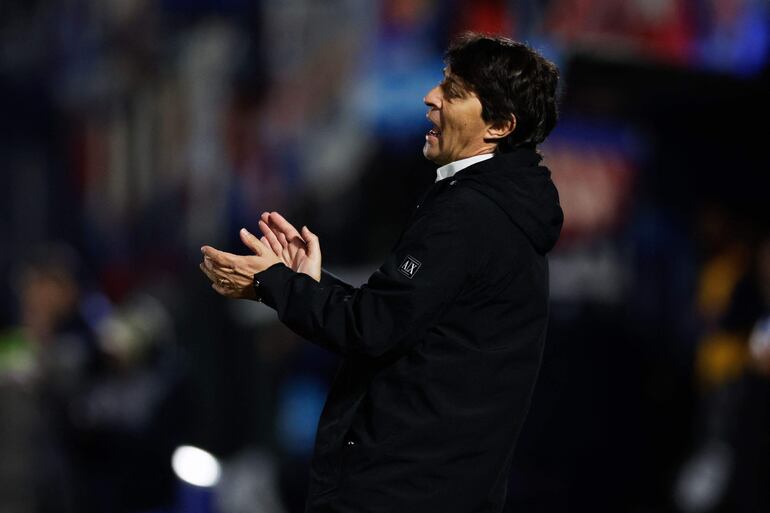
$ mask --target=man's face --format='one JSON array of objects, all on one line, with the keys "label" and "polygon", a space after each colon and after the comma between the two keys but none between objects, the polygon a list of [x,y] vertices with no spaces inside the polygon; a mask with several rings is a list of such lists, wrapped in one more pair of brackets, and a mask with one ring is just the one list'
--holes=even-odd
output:
[{"label": "man's face", "polygon": [[428,92],[423,101],[430,109],[426,115],[433,125],[432,129],[425,135],[424,156],[438,165],[443,165],[460,159],[495,151],[495,144],[484,141],[489,125],[481,118],[482,106],[478,96],[467,88],[459,77],[452,75],[451,69],[445,68],[443,81]]}]

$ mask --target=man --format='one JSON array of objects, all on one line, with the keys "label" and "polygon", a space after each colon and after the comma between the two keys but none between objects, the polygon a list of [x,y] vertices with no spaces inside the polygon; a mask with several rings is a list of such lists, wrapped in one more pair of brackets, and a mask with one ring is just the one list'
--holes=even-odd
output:
[{"label": "man", "polygon": [[204,245],[201,268],[223,296],[258,299],[277,310],[280,320],[300,335],[343,356],[318,426],[307,512],[465,513],[502,511],[505,498],[507,476],[515,442],[524,420],[541,360],[548,313],[548,268],[545,255],[557,241],[563,218],[555,189],[536,149],[556,123],[557,68],[527,47],[504,38],[469,34],[456,41],[447,52],[444,80],[424,97],[432,127],[425,136],[424,155],[439,165],[436,181],[426,193],[386,261],[361,288],[355,288],[321,272],[319,240],[305,227],[299,232],[277,213],[263,214],[260,226],[264,234],[261,241],[242,229],[241,239],[256,255],[236,256]]}]

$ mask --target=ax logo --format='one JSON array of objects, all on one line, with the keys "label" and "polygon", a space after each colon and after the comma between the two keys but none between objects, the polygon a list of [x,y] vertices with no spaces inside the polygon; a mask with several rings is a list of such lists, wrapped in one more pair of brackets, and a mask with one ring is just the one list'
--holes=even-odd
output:
[{"label": "ax logo", "polygon": [[420,267],[422,263],[408,254],[403,263],[399,266],[399,271],[410,279],[414,276]]}]

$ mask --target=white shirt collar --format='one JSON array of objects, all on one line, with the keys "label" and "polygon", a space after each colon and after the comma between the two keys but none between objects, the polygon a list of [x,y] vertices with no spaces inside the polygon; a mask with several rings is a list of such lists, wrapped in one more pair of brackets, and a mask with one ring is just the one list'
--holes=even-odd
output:
[{"label": "white shirt collar", "polygon": [[495,153],[488,153],[458,160],[445,165],[438,168],[436,172],[437,175],[436,182],[445,178],[451,177],[461,170],[474,164],[488,159],[493,157]]}]

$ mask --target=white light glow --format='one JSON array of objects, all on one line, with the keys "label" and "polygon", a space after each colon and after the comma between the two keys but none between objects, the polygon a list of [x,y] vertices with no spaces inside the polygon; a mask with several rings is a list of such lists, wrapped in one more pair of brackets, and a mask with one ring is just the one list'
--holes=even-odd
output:
[{"label": "white light glow", "polygon": [[214,486],[218,483],[221,472],[221,468],[217,459],[211,454],[199,448],[191,446],[180,446],[174,452],[172,456],[172,467],[176,475],[182,480],[193,485],[203,487],[210,487]]}]

